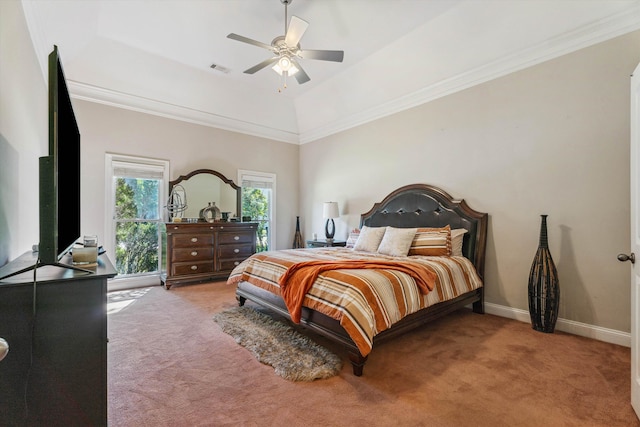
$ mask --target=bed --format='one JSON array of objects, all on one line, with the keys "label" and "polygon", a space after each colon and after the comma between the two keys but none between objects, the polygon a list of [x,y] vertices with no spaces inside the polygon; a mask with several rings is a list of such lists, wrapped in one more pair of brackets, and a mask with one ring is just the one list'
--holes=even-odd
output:
[{"label": "bed", "polygon": [[[464,200],[455,200],[442,189],[427,184],[413,184],[395,190],[361,216],[360,227],[363,239],[356,239],[355,247],[308,248],[265,252],[254,255],[235,268],[229,277],[228,283],[236,285],[237,301],[242,306],[248,300],[296,322],[343,346],[348,352],[354,375],[361,376],[367,359],[373,347],[431,321],[466,306],[471,306],[475,313],[484,313],[483,277],[488,215],[471,209]],[[384,230],[401,234],[413,233],[415,228],[424,235],[452,236],[451,230],[467,231],[463,234],[457,233],[458,249],[451,253],[451,240],[447,241],[447,252],[414,252],[415,239],[407,256],[387,251],[381,254],[366,248],[365,235]],[[308,287],[294,292],[285,277],[293,281],[295,273],[301,272],[302,267],[316,269],[313,279],[304,275]],[[361,282],[358,286],[370,286],[364,290],[352,288],[348,281]],[[373,270],[364,266],[371,263],[379,263]],[[397,306],[388,306],[388,300],[394,300]],[[297,302],[296,308],[292,308],[292,300]]]}]

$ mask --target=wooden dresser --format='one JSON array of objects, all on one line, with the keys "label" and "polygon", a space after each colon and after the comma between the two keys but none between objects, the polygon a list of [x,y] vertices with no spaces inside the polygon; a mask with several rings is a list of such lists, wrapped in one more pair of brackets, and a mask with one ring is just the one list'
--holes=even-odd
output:
[{"label": "wooden dresser", "polygon": [[[33,270],[0,281],[0,336],[8,342],[10,349],[5,359],[0,362],[0,426],[107,426],[107,280],[117,274],[115,269],[105,254],[98,257],[97,267],[85,267],[94,273],[81,272],[55,266],[42,266],[37,269],[35,287]],[[0,278],[36,264],[38,252],[27,252],[0,269]],[[72,265],[71,255],[65,255],[59,262]]]},{"label": "wooden dresser", "polygon": [[170,289],[171,285],[199,282],[226,278],[237,264],[256,252],[256,237],[257,223],[245,222],[218,222],[178,223],[173,222],[165,224],[166,238],[164,266],[161,279],[166,289]]}]

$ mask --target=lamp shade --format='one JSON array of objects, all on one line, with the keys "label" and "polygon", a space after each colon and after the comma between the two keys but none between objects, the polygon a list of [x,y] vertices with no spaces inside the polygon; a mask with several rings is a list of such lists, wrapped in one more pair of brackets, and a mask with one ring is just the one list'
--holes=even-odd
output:
[{"label": "lamp shade", "polygon": [[324,202],[323,209],[323,218],[333,219],[334,218],[338,218],[339,216],[339,212],[338,203],[336,202]]},{"label": "lamp shade", "polygon": [[283,72],[286,71],[288,76],[292,76],[298,72],[299,70],[295,65],[291,64],[289,66],[285,71],[279,64],[279,63],[277,63],[271,68],[280,75],[283,75]]}]

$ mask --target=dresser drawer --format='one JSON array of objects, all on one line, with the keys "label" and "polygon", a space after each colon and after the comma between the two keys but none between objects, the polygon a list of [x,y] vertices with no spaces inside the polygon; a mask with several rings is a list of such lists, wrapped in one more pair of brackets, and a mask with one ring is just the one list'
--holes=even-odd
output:
[{"label": "dresser drawer", "polygon": [[174,276],[178,276],[194,274],[199,274],[213,272],[213,265],[212,261],[203,261],[199,262],[181,262],[172,264],[171,274]]},{"label": "dresser drawer", "polygon": [[198,246],[199,247],[204,246],[213,245],[213,234],[175,234],[172,236],[172,240],[174,248],[190,248],[194,246]]},{"label": "dresser drawer", "polygon": [[211,260],[213,257],[213,246],[206,246],[204,247],[200,247],[178,248],[174,249],[172,255],[172,261],[177,262],[183,262],[202,261]]},{"label": "dresser drawer", "polygon": [[218,235],[218,243],[222,245],[228,244],[239,243],[252,243],[255,238],[255,231],[248,232],[244,231],[237,232],[220,232]]},{"label": "dresser drawer", "polygon": [[245,258],[249,256],[253,253],[253,246],[250,244],[238,244],[234,245],[219,245],[218,258],[222,261],[228,258]]},{"label": "dresser drawer", "polygon": [[229,271],[231,270],[241,263],[244,259],[230,259],[226,260],[220,260],[220,270],[223,271]]}]

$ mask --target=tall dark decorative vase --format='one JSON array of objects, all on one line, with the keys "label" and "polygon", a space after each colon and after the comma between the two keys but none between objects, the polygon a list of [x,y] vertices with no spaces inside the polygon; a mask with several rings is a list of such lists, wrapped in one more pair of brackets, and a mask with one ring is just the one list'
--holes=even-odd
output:
[{"label": "tall dark decorative vase", "polygon": [[557,319],[559,304],[559,285],[557,271],[548,247],[547,228],[547,215],[541,215],[541,222],[539,246],[536,253],[530,272],[528,287],[529,303],[529,308],[532,326],[535,330],[547,333],[553,333]]},{"label": "tall dark decorative vase", "polygon": [[302,236],[300,231],[299,216],[297,216],[296,219],[296,227],[294,239],[293,244],[293,249],[302,248],[304,247]]}]

